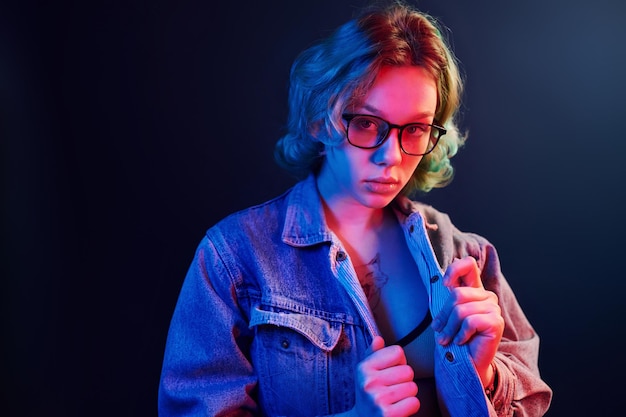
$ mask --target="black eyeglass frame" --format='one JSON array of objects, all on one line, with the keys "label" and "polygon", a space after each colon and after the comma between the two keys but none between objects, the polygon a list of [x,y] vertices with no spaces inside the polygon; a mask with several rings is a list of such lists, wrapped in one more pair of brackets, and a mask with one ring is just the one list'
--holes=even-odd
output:
[{"label": "black eyeglass frame", "polygon": [[[392,129],[394,128],[398,129],[398,139],[400,147],[405,154],[413,156],[422,156],[428,154],[434,150],[440,138],[446,134],[447,130],[443,127],[437,124],[417,123],[410,123],[403,125],[394,124],[377,116],[369,114],[361,114],[343,113],[342,118],[347,121],[346,132],[346,138],[351,145],[363,149],[374,149],[383,145],[389,137]],[[350,123],[355,117],[367,117],[376,119],[381,121],[390,126],[385,136],[385,137],[373,146],[365,146],[357,145],[350,141],[349,134],[348,134]],[[414,153],[410,153],[405,150],[402,144],[402,133],[405,128],[416,125],[431,127],[431,136],[432,147],[427,152],[418,154]],[[436,129],[439,133],[436,137],[432,133],[432,128]]]}]

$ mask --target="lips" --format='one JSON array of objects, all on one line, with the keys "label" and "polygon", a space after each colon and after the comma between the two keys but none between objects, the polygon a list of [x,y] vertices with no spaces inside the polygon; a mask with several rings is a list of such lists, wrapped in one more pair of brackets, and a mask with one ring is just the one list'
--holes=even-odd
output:
[{"label": "lips", "polygon": [[368,179],[364,181],[366,188],[371,192],[379,194],[391,194],[397,192],[400,184],[399,181],[393,178],[381,177],[376,178]]},{"label": "lips", "polygon": [[365,181],[367,182],[385,184],[397,184],[400,182],[394,178],[390,177],[389,178],[385,177],[376,177],[378,178],[374,178],[366,180]]}]

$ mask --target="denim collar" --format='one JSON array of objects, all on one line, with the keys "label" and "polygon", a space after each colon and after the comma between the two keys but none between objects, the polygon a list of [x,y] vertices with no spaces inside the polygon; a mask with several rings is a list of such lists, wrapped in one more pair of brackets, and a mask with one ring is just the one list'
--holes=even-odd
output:
[{"label": "denim collar", "polygon": [[[311,173],[307,178],[297,183],[287,197],[287,206],[282,235],[283,242],[296,247],[304,247],[333,241],[333,233],[328,227],[326,222],[320,195],[318,191],[315,176]],[[440,212],[428,205],[415,201],[403,195],[398,195],[391,204],[398,219],[403,228],[410,227],[411,223],[417,221],[422,223],[440,265],[446,265],[452,261],[454,253],[453,233],[455,229],[452,225],[447,215]]]},{"label": "denim collar", "polygon": [[[296,247],[303,247],[332,241],[332,233],[326,223],[322,202],[317,186],[315,176],[311,174],[305,179],[297,183],[288,195],[286,212],[282,235],[283,242]],[[422,210],[422,206],[403,195],[399,195],[392,203],[395,212],[402,225],[405,223],[408,216]],[[427,227],[432,226],[427,223]]]},{"label": "denim collar", "polygon": [[282,241],[292,246],[301,247],[332,241],[332,233],[326,223],[321,198],[317,189],[316,181],[314,175],[310,174],[306,179],[297,183],[287,197],[287,206],[284,225],[282,235]]}]

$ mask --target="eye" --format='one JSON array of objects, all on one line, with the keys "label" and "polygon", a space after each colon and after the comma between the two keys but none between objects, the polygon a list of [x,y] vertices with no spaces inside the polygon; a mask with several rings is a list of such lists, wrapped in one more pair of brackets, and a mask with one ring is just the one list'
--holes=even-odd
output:
[{"label": "eye", "polygon": [[368,117],[361,116],[353,119],[351,123],[354,128],[365,131],[369,130],[378,131],[379,123],[376,119]]},{"label": "eye", "polygon": [[430,132],[430,125],[419,123],[415,123],[417,124],[412,124],[407,126],[404,130],[406,133],[410,135],[421,136],[426,133]]}]

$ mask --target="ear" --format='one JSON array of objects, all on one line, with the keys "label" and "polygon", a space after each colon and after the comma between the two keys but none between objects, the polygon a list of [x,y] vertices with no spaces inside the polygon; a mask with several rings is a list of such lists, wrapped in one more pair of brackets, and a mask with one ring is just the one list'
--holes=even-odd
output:
[{"label": "ear", "polygon": [[317,141],[317,145],[319,150],[318,153],[319,156],[325,156],[327,153],[327,145],[321,141],[319,137],[321,130],[323,126],[321,120],[316,122],[312,123],[308,126],[308,132],[310,137],[312,141]]},{"label": "ear", "polygon": [[310,123],[307,127],[308,128],[308,132],[310,136],[317,139],[320,132],[322,128],[321,124],[322,122],[321,121],[317,121],[317,122]]}]

